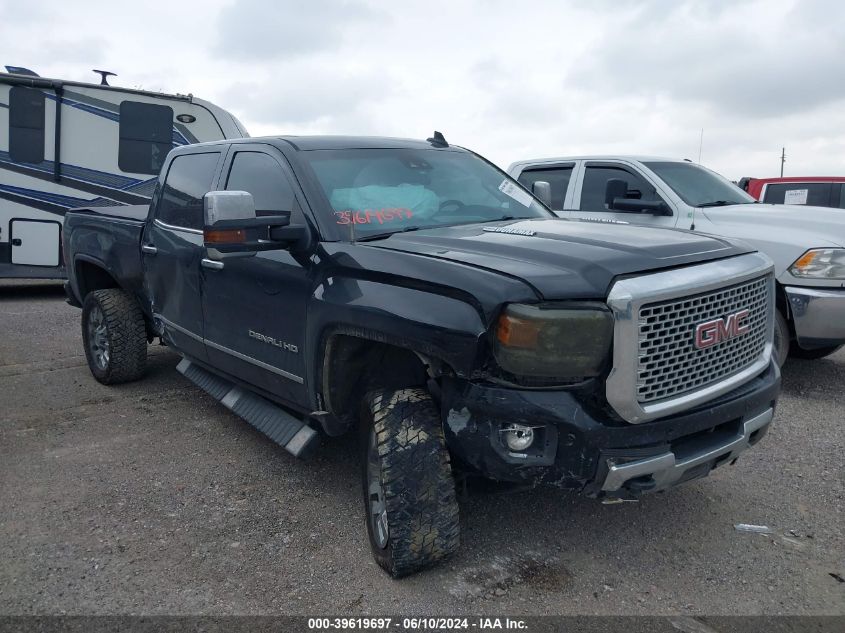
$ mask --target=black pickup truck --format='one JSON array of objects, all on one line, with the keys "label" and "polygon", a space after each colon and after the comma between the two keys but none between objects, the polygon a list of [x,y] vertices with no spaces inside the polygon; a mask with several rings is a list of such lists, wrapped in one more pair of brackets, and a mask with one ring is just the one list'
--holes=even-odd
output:
[{"label": "black pickup truck", "polygon": [[706,475],[760,440],[772,419],[781,379],[771,357],[773,330],[773,282],[771,261],[740,242],[682,231],[559,219],[535,196],[486,160],[435,135],[426,141],[347,137],[284,137],[215,142],[178,148],[169,154],[149,208],[87,208],[68,213],[63,236],[69,302],[81,308],[85,351],[94,377],[105,385],[134,380],[143,375],[148,344],[158,338],[183,356],[177,370],[295,455],[312,451],[322,435],[350,434],[360,440],[366,521],[375,560],[394,576],[407,574],[450,555],[460,543],[455,475],[477,474],[500,481],[561,486],[603,499],[625,499]]}]

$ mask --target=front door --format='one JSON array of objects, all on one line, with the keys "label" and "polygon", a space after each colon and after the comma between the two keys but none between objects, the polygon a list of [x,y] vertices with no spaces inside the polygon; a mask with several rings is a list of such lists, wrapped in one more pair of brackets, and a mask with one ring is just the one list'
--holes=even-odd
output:
[{"label": "front door", "polygon": [[[219,262],[205,260],[201,272],[206,346],[209,362],[216,367],[291,403],[304,402],[306,392],[304,384],[306,351],[304,347],[306,310],[311,291],[311,267],[309,258],[293,255],[285,250],[258,253],[247,257],[228,257]],[[233,146],[223,170],[220,182],[227,191],[247,191],[253,196],[257,215],[276,215],[280,211],[292,211],[291,224],[304,224],[306,220],[299,204],[287,162],[277,150],[269,146],[250,144]]]},{"label": "front door", "polygon": [[571,216],[602,221],[612,220],[651,226],[674,227],[678,219],[677,214],[673,211],[671,215],[658,215],[645,212],[632,213],[609,209],[605,201],[606,195],[607,181],[611,179],[621,179],[627,182],[627,198],[663,202],[668,210],[674,209],[658,191],[655,186],[627,165],[604,162],[587,162],[583,169],[579,183],[576,187],[576,204]]},{"label": "front door", "polygon": [[176,349],[196,359],[205,360],[205,347],[203,341],[203,320],[200,281],[200,263],[204,254],[203,239],[203,196],[211,189],[221,158],[220,152],[205,152],[179,155],[170,163],[163,187],[153,200],[155,211],[153,220],[146,225],[141,246],[148,295],[151,301],[154,318],[161,324],[167,339]]}]

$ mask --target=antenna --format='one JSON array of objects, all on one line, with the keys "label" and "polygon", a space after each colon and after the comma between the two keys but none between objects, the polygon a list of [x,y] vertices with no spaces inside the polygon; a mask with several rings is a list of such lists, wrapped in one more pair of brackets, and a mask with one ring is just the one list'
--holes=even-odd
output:
[{"label": "antenna", "polygon": [[92,71],[101,75],[101,80],[100,85],[109,86],[107,78],[109,76],[117,76],[116,73],[104,70],[93,69]]},{"label": "antenna", "polygon": [[701,159],[703,143],[704,128],[702,128],[701,131],[700,137],[700,141],[698,157],[698,163],[701,164]]},{"label": "antenna", "polygon": [[785,151],[785,147],[783,147],[782,150],[781,163],[780,176],[783,177],[785,160],[786,160]]},{"label": "antenna", "polygon": [[442,133],[438,131],[434,131],[433,137],[427,138],[426,141],[437,147],[449,147],[449,145]]}]

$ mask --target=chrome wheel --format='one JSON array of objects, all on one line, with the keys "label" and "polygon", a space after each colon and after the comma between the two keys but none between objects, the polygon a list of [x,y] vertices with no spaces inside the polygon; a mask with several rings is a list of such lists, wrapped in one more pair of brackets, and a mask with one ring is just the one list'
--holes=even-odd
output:
[{"label": "chrome wheel", "polygon": [[108,332],[104,315],[100,307],[96,305],[90,310],[87,326],[88,330],[88,343],[92,358],[99,369],[104,371],[108,368],[110,357],[110,347],[108,337]]},{"label": "chrome wheel", "polygon": [[367,456],[368,508],[368,517],[377,546],[383,550],[387,547],[389,539],[389,530],[384,490],[382,482],[381,463],[378,451],[375,429],[370,429]]}]

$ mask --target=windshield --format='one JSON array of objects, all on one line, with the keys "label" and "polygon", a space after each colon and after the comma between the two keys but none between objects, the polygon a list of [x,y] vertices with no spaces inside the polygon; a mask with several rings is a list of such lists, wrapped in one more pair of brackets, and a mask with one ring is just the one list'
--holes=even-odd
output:
[{"label": "windshield", "polygon": [[488,222],[510,219],[555,217],[528,193],[502,172],[473,154],[461,151],[414,149],[344,149],[303,151],[300,155],[312,169],[332,209],[333,223],[339,227],[343,239],[364,239],[402,231],[460,224]]},{"label": "windshield", "polygon": [[754,198],[741,190],[738,186],[716,173],[693,163],[683,162],[646,162],[645,165],[649,168],[671,187],[680,198],[690,206],[722,206],[751,203],[755,202]]}]

